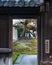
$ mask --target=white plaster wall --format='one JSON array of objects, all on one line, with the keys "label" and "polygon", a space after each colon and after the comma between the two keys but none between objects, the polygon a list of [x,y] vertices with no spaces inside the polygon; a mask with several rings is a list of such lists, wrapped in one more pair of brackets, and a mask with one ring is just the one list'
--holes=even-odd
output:
[{"label": "white plaster wall", "polygon": [[17,31],[15,28],[15,27],[13,27],[13,39],[15,42],[18,38]]}]

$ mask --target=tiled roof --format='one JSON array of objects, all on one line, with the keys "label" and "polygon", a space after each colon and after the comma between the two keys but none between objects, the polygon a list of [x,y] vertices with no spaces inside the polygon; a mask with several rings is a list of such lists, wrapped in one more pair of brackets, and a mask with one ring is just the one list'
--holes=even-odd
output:
[{"label": "tiled roof", "polygon": [[14,6],[15,7],[19,6],[17,7],[36,7],[42,5],[44,2],[44,0],[0,0],[0,8],[2,6],[7,7],[5,6],[12,7]]}]

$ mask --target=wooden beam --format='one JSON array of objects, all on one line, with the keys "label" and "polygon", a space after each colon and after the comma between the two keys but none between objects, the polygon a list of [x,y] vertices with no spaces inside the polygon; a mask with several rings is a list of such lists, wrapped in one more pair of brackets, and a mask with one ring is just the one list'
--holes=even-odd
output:
[{"label": "wooden beam", "polygon": [[5,15],[3,14],[8,15],[6,14],[10,15],[14,15],[23,14],[21,15],[25,14],[28,15],[30,14],[34,14],[38,15],[40,12],[40,7],[0,7],[0,14],[1,14]]},{"label": "wooden beam", "polygon": [[2,54],[7,53],[11,53],[12,51],[12,49],[8,48],[0,48],[0,53],[4,53]]}]

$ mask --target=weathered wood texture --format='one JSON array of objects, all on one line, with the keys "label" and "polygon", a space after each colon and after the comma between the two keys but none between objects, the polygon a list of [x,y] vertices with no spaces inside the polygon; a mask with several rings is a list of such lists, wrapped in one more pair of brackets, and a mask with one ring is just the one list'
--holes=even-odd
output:
[{"label": "weathered wood texture", "polygon": [[[41,43],[43,47],[43,60],[47,61],[48,60],[52,60],[52,7],[51,9],[52,6],[50,4],[49,8],[49,12],[45,12],[43,16],[44,16],[43,19],[44,19],[43,26],[43,42]],[[50,53],[45,53],[45,40],[49,40],[50,42],[49,41],[50,47]]]},{"label": "weathered wood texture", "polygon": [[0,15],[0,58],[5,56],[9,56],[10,57],[12,52],[12,48],[11,47],[12,45],[11,46],[12,43],[12,23],[9,19],[9,16],[7,15],[8,16],[4,15]]},{"label": "weathered wood texture", "polygon": [[12,49],[8,48],[0,48],[0,52],[1,54],[6,53],[11,53],[12,51]]},{"label": "weathered wood texture", "polygon": [[11,36],[12,38],[12,32],[11,34],[12,30],[12,22],[9,21],[9,17],[5,15],[1,15],[0,18],[0,48],[8,48],[12,46],[9,44],[13,43],[10,41],[12,41]]},{"label": "weathered wood texture", "polygon": [[21,15],[25,14],[28,15],[33,14],[31,15],[36,15],[40,14],[40,7],[25,7],[27,8],[23,7],[0,7],[0,14],[4,15],[2,14],[7,15],[19,15],[17,14]]},{"label": "weathered wood texture", "polygon": [[13,34],[12,27],[13,29],[12,24],[12,20],[9,16],[8,25],[8,30],[9,34],[8,32],[8,38],[9,48],[13,49],[12,48],[12,39],[13,41],[12,36]]},{"label": "weathered wood texture", "polygon": [[0,48],[7,48],[8,46],[8,21],[7,23],[8,18],[5,16],[0,16]]}]

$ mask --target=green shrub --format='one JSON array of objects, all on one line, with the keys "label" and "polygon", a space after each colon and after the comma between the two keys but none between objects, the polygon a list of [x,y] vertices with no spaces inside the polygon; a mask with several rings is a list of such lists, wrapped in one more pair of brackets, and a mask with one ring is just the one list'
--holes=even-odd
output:
[{"label": "green shrub", "polygon": [[[13,42],[13,56],[12,54],[13,59],[13,63],[15,63],[16,59],[18,58],[19,54],[37,54],[37,48],[34,47],[37,47],[37,39],[33,38],[35,39],[27,39],[25,40],[30,40],[31,42],[31,44],[24,44],[18,43],[18,42],[17,40],[14,44]],[[20,41],[20,40],[19,39],[19,41]]]}]

